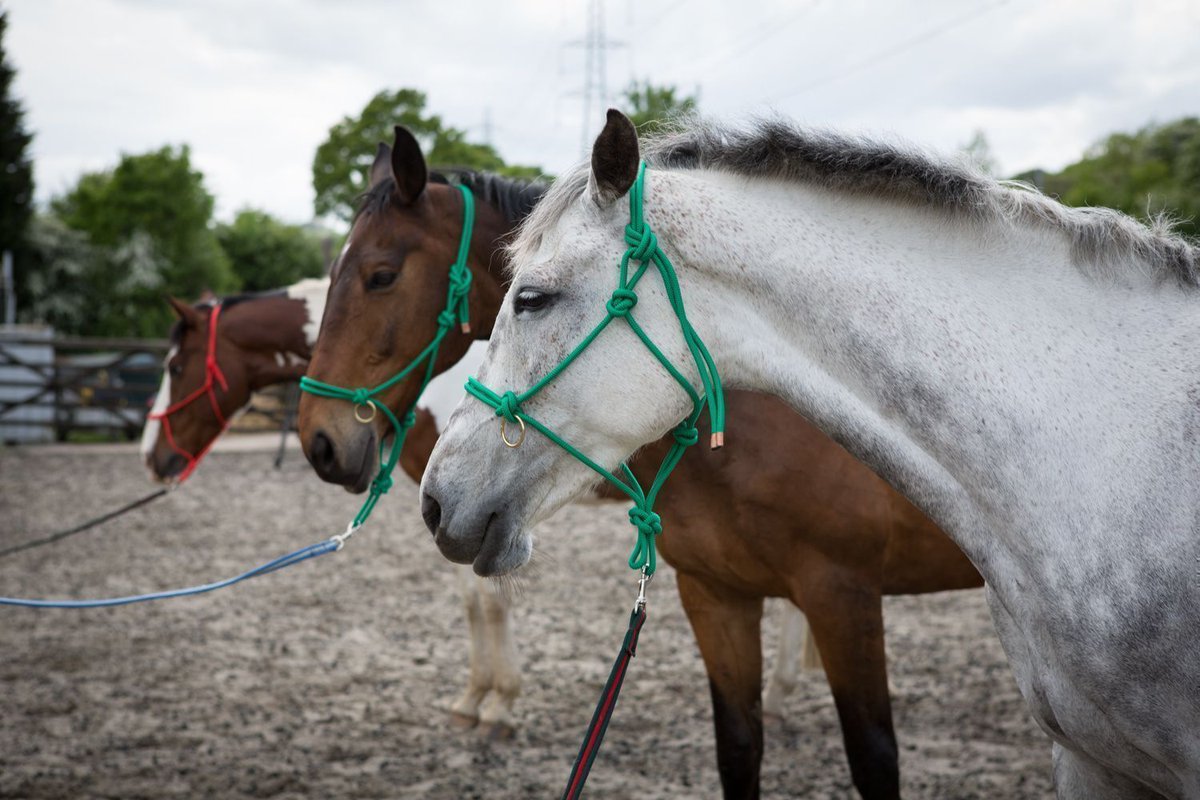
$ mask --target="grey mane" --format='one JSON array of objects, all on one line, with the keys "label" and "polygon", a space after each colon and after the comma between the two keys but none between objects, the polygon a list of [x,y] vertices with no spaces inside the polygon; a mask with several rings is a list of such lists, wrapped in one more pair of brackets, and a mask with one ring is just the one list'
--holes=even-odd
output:
[{"label": "grey mane", "polygon": [[[1160,216],[1146,225],[1120,212],[1105,208],[1070,208],[1029,186],[990,178],[964,162],[935,157],[909,145],[800,126],[779,118],[768,118],[739,127],[698,119],[684,120],[674,129],[644,139],[640,145],[647,164],[656,168],[716,170],[750,177],[794,181],[837,191],[877,197],[909,205],[941,209],[974,222],[1024,222],[1056,229],[1068,237],[1076,262],[1114,274],[1134,263],[1150,274],[1189,286],[1200,286],[1200,252],[1195,244],[1173,232],[1170,220]],[[527,220],[515,246],[525,249],[540,240],[542,235],[587,188],[589,165],[583,162],[559,179]]]}]

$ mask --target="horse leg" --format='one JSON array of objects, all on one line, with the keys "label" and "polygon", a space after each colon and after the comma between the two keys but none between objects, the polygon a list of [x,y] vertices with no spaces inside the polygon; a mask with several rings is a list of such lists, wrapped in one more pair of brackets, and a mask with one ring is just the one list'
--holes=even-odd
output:
[{"label": "horse leg", "polygon": [[718,767],[725,799],[758,798],[760,770],[763,748],[761,696],[762,663],[760,629],[763,603],[761,597],[751,597],[712,586],[680,571],[677,578],[681,601],[691,624],[708,674],[713,707]]},{"label": "horse leg", "polygon": [[521,677],[511,631],[510,603],[506,597],[497,593],[481,578],[477,578],[478,592],[482,602],[492,679],[490,692],[484,701],[479,714],[480,726],[491,740],[510,740],[516,734],[513,707],[520,692]]},{"label": "horse leg", "polygon": [[488,652],[488,644],[484,626],[484,615],[480,587],[474,574],[468,572],[469,567],[458,571],[469,632],[469,671],[467,685],[461,695],[451,706],[451,723],[457,727],[466,728],[474,727],[479,722],[479,709],[481,702],[492,686],[491,662]]},{"label": "horse leg", "polygon": [[779,611],[780,636],[778,649],[772,665],[762,699],[763,718],[783,721],[783,701],[793,690],[797,682],[802,643],[806,643],[806,637],[811,636],[804,616],[790,601],[782,600]]},{"label": "horse leg", "polygon": [[1092,759],[1053,743],[1053,760],[1056,797],[1060,800],[1160,800],[1164,797],[1154,790],[1110,770]]},{"label": "horse leg", "polygon": [[887,677],[880,589],[864,590],[860,579],[839,582],[834,574],[826,573],[797,587],[806,601],[804,609],[819,649],[838,713],[853,783],[864,799],[899,798],[898,751],[893,727]]}]

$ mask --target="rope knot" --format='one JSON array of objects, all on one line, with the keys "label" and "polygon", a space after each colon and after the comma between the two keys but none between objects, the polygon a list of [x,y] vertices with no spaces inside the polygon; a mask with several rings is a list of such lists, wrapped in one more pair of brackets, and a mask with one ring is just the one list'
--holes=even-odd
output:
[{"label": "rope knot", "polygon": [[349,398],[350,402],[356,405],[365,405],[370,401],[371,397],[370,391],[364,388],[353,389]]},{"label": "rope knot", "polygon": [[454,326],[458,320],[457,315],[455,312],[449,309],[445,309],[437,315],[437,323],[439,327],[448,329]]},{"label": "rope knot", "polygon": [[658,249],[657,238],[651,229],[643,223],[640,228],[635,228],[631,225],[625,226],[625,241],[630,246],[629,257],[640,262],[644,262],[653,256]]},{"label": "rope knot", "polygon": [[517,414],[521,410],[517,396],[513,391],[506,391],[500,398],[496,408],[496,415],[504,417],[509,422],[514,424],[518,423]]},{"label": "rope knot", "polygon": [[645,569],[652,575],[656,569],[656,551],[655,538],[662,533],[661,519],[657,513],[635,506],[628,511],[629,521],[634,525],[638,532],[637,541],[627,563],[633,569]]},{"label": "rope knot", "polygon": [[613,293],[606,305],[607,312],[614,317],[623,317],[627,315],[637,303],[638,297],[636,293],[632,290],[624,288],[618,288]]},{"label": "rope knot", "polygon": [[416,416],[415,409],[410,409],[403,417],[401,425],[406,430],[412,428],[416,422]]},{"label": "rope knot", "polygon": [[371,492],[376,495],[381,495],[385,494],[393,487],[394,483],[390,475],[386,474],[380,474],[372,481],[371,488]]},{"label": "rope knot", "polygon": [[452,268],[450,276],[449,292],[452,297],[457,299],[467,295],[471,285],[472,279],[472,275],[469,269],[465,269],[461,270]]},{"label": "rope knot", "polygon": [[686,421],[672,430],[673,437],[678,444],[683,447],[689,447],[696,444],[699,439],[699,431],[693,426],[688,425]]},{"label": "rope knot", "polygon": [[661,518],[657,513],[640,508],[635,506],[629,510],[628,514],[630,521],[638,530],[641,535],[648,537],[659,536],[662,532]]}]

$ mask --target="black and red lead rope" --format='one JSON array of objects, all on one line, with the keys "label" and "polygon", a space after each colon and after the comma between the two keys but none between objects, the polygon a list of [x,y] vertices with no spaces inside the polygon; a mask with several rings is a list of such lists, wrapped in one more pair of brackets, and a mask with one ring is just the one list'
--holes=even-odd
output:
[{"label": "black and red lead rope", "polygon": [[644,604],[640,603],[631,616],[622,645],[603,690],[569,777],[567,786],[562,796],[563,800],[577,800],[580,796],[593,763],[597,755],[616,704],[629,664],[635,653],[639,634],[646,620]]}]

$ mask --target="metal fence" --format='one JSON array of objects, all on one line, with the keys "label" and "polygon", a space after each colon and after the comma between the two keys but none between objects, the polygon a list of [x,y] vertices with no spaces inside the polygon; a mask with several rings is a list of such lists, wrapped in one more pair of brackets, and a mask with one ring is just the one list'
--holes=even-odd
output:
[{"label": "metal fence", "polygon": [[75,431],[88,431],[105,437],[133,439],[139,435],[160,379],[162,359],[169,346],[165,340],[55,337],[49,328],[31,326],[7,326],[0,330],[0,441],[13,442],[62,441]]}]

